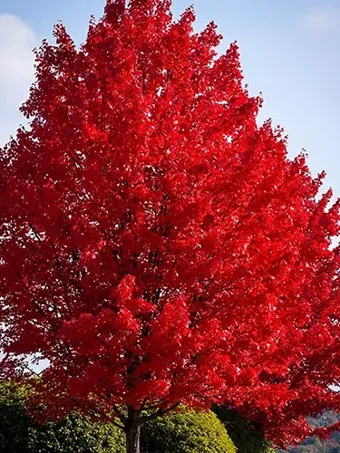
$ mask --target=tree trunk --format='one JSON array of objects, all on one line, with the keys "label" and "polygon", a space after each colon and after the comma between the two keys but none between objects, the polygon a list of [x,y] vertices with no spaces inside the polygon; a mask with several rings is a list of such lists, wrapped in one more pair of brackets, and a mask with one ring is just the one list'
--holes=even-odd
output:
[{"label": "tree trunk", "polygon": [[128,413],[128,417],[126,423],[126,430],[125,428],[126,436],[126,453],[140,453],[140,426],[138,418],[139,412],[129,408]]}]

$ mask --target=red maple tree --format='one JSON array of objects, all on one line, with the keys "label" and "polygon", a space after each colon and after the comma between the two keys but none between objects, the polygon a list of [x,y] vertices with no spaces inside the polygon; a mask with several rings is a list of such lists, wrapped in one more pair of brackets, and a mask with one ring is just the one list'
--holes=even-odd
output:
[{"label": "red maple tree", "polygon": [[302,155],[291,161],[287,156],[285,135],[266,121],[261,127],[255,122],[262,99],[251,97],[243,85],[236,43],[219,57],[215,50],[221,38],[212,22],[199,34],[193,31],[194,13],[189,7],[177,22],[172,19],[169,0],[108,0],[102,20],[91,21],[86,41],[78,50],[62,24],[55,26],[56,45],[44,41],[36,53],[36,81],[22,110],[29,121],[3,149],[0,156],[1,248],[0,274],[2,370],[7,377],[31,356],[47,360],[47,366],[41,374],[39,394],[49,416],[60,417],[72,409],[95,410],[104,420],[112,415],[126,432],[128,453],[138,451],[139,426],[148,418],[161,415],[182,403],[192,407],[209,407],[213,403],[224,404],[261,423],[267,436],[278,444],[297,440],[309,433],[303,418],[329,408],[339,408],[339,395],[329,387],[339,381],[339,247],[332,248],[332,238],[339,234],[339,202],[329,207],[331,192],[318,196],[323,175],[313,179]]}]

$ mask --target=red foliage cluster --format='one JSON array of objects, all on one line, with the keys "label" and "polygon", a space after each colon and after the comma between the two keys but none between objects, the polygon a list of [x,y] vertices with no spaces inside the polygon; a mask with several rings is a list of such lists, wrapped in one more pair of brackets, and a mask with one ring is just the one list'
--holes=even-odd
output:
[{"label": "red foliage cluster", "polygon": [[193,32],[194,12],[188,8],[177,22],[172,20],[169,0],[108,0],[102,20],[91,22],[86,41],[78,50],[62,24],[55,27],[56,45],[44,42],[36,54],[36,81],[22,110],[29,120],[30,128],[21,128],[0,154],[1,249],[0,276],[2,343],[7,367],[15,357],[34,355],[50,361],[42,376],[42,394],[50,414],[59,415],[79,405],[84,411],[95,406],[105,416],[109,409],[127,406],[138,413],[146,407],[164,410],[179,402],[204,407],[223,402],[264,425],[267,435],[279,443],[301,438],[309,432],[303,418],[327,408],[339,408],[339,395],[329,387],[339,380],[339,247],[331,249],[332,238],[339,233],[339,203],[327,208],[332,193],[318,197],[322,176],[313,180],[302,154],[292,161],[287,157],[285,136],[268,122],[258,127],[256,119],[262,99],[251,97],[243,85],[236,43],[219,57],[215,50],[221,39],[213,22],[200,33]]}]

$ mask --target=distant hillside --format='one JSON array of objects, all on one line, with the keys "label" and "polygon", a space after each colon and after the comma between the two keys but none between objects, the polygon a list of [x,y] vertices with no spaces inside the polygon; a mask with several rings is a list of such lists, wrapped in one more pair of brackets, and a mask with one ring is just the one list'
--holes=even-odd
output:
[{"label": "distant hillside", "polygon": [[[325,441],[313,438],[308,439],[299,446],[288,449],[287,452],[292,453],[340,453],[340,432],[335,432],[329,439]],[[329,426],[335,423],[340,420],[340,415],[333,412],[325,412],[322,416],[316,419],[309,419],[310,424],[315,427]],[[279,450],[278,453],[284,453]]]}]

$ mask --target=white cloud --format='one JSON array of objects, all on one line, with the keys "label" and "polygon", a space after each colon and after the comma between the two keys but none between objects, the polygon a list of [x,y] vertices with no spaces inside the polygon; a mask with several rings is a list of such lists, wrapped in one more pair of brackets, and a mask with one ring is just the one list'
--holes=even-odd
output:
[{"label": "white cloud", "polygon": [[18,108],[27,97],[29,87],[33,80],[34,74],[33,64],[34,58],[32,51],[37,44],[38,40],[36,35],[30,27],[17,16],[6,14],[0,14],[0,146],[8,140],[10,134],[14,133],[18,125],[22,122],[22,118],[18,112]]},{"label": "white cloud", "polygon": [[303,23],[306,28],[314,31],[326,33],[340,31],[340,8],[335,7],[331,5],[321,5],[310,8],[305,15],[303,19]]}]

